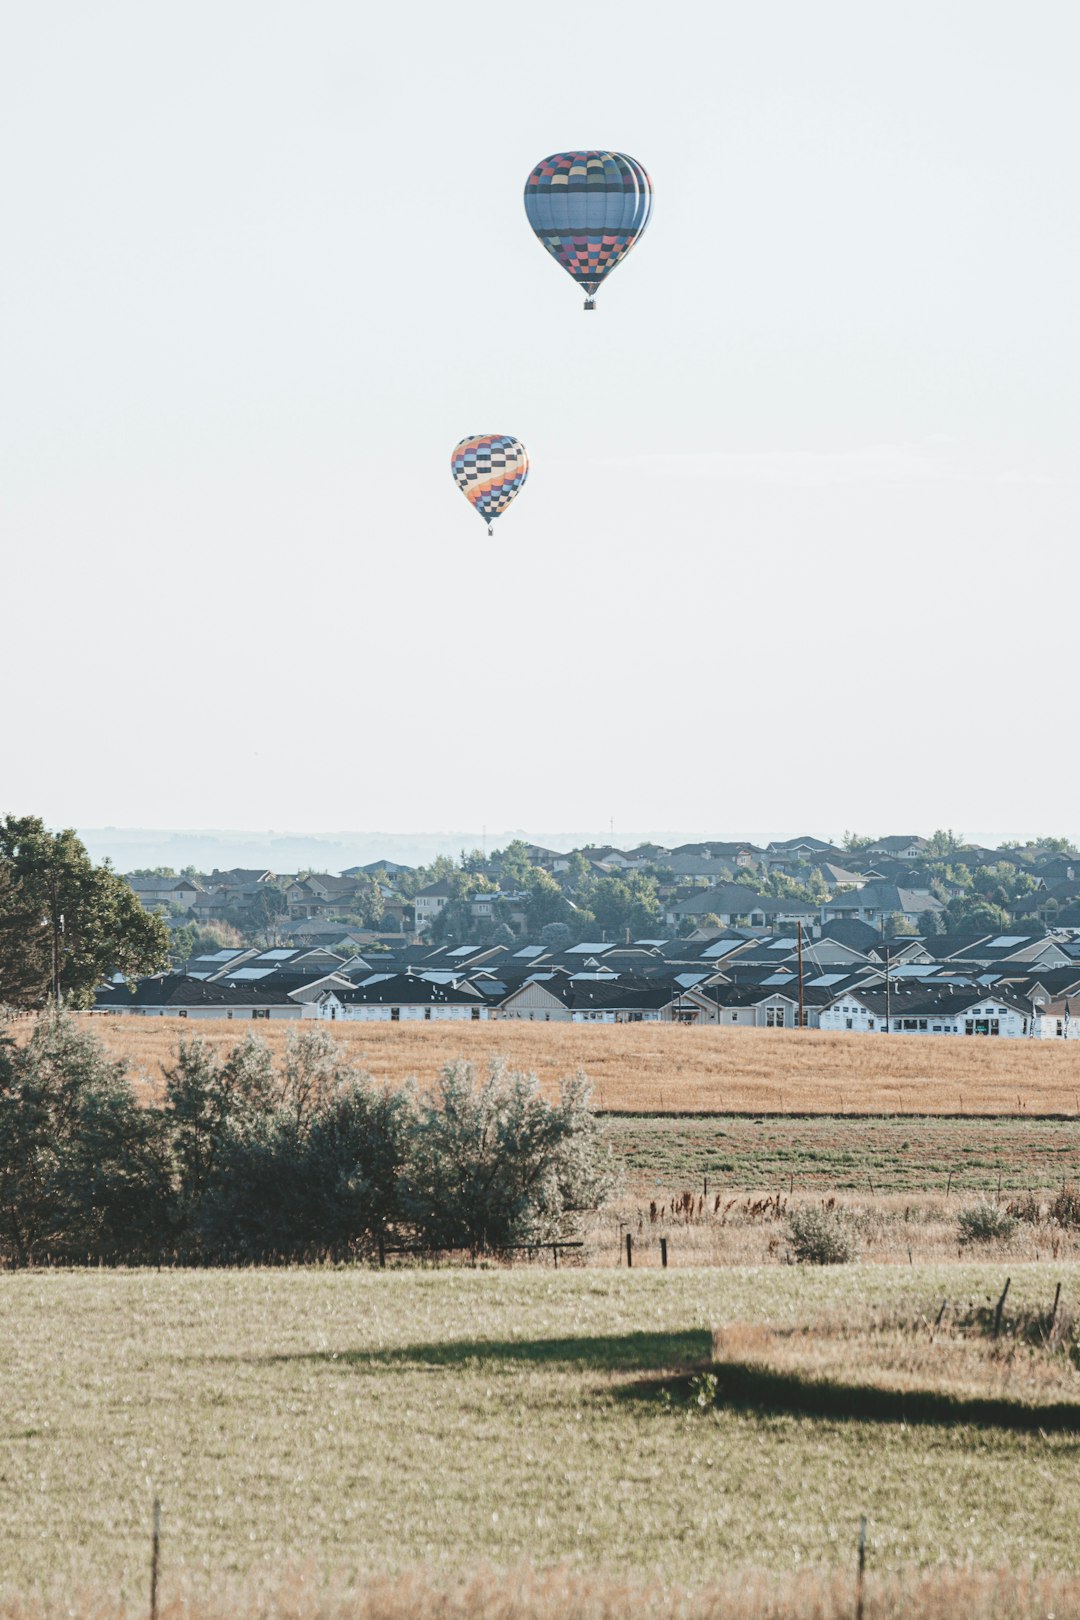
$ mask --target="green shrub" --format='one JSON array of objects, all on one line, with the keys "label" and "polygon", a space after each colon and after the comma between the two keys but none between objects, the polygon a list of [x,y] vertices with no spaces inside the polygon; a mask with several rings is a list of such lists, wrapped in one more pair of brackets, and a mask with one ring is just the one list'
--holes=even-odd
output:
[{"label": "green shrub", "polygon": [[404,1208],[421,1241],[436,1249],[465,1249],[477,1253],[514,1244],[555,1240],[575,1231],[578,1217],[599,1207],[616,1182],[610,1150],[590,1106],[589,1087],[581,1074],[563,1083],[558,1104],[543,1099],[536,1075],[512,1070],[497,1058],[480,1081],[473,1064],[462,1060],[444,1066],[436,1089],[417,1098],[403,1191]]},{"label": "green shrub", "polygon": [[854,1221],[847,1211],[829,1204],[804,1206],[792,1212],[788,1219],[788,1236],[796,1260],[802,1263],[823,1265],[847,1263],[858,1259],[858,1245]]},{"label": "green shrub", "polygon": [[1012,1237],[1017,1225],[1016,1219],[1007,1209],[987,1200],[982,1200],[960,1211],[958,1219],[960,1244],[984,1243],[1005,1241]]}]

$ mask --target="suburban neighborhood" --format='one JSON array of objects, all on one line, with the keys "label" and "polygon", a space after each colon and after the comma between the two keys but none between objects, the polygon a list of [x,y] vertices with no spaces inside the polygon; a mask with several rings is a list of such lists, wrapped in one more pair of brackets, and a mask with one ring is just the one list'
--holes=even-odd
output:
[{"label": "suburban neighborhood", "polygon": [[1046,1039],[1078,1039],[1072,999],[1080,996],[1080,855],[1061,838],[987,849],[943,832],[867,839],[849,833],[839,845],[810,836],[769,843],[709,841],[674,848],[593,846],[562,852],[519,841],[489,855],[478,850],[419,869],[377,860],[335,874],[248,869],[130,873],[127,880],[142,906],[165,917],[173,943],[172,971],[100,986],[94,1010],[110,1014],[249,1019],[531,1021],[590,1023],[663,1022],[862,1033],[927,1034]]}]

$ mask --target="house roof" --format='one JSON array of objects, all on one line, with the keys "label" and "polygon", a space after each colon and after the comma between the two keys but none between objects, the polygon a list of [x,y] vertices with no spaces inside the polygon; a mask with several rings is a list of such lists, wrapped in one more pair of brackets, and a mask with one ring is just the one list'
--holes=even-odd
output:
[{"label": "house roof", "polygon": [[255,1006],[259,1007],[289,1004],[289,996],[282,990],[268,990],[258,984],[241,986],[208,981],[181,974],[153,976],[139,980],[135,985],[112,986],[95,994],[95,1006],[100,1010],[124,1006],[179,1008],[220,1007],[224,1009]]}]

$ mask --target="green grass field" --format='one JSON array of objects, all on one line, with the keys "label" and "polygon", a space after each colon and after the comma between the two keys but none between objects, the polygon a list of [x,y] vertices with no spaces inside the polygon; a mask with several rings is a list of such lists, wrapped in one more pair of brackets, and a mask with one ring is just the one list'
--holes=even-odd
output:
[{"label": "green grass field", "polygon": [[[656,1571],[698,1584],[745,1564],[783,1571],[850,1560],[860,1512],[868,1514],[875,1569],[948,1562],[1079,1569],[1080,1443],[1072,1435],[804,1417],[791,1413],[666,1405],[645,1387],[649,1375],[708,1357],[711,1329],[737,1319],[789,1325],[828,1311],[931,1307],[944,1295],[990,1298],[1003,1286],[1003,1265],[916,1268],[624,1271],[478,1270],[17,1273],[0,1277],[4,1403],[0,1415],[0,1572],[9,1587],[23,1590],[61,1579],[134,1594],[144,1591],[151,1497],[163,1498],[165,1578],[214,1580],[301,1565],[347,1577],[421,1564],[437,1570],[570,1560],[584,1569]],[[1060,1275],[1067,1298],[1080,1297],[1080,1267],[1012,1266],[1012,1303],[1043,1302]]]},{"label": "green grass field", "polygon": [[956,1191],[995,1191],[999,1181],[1003,1190],[1050,1190],[1080,1178],[1080,1124],[1071,1121],[908,1117],[867,1119],[822,1116],[782,1118],[719,1117],[700,1119],[654,1116],[612,1116],[605,1121],[615,1147],[643,1192],[651,1179],[670,1189],[681,1177],[698,1192],[706,1175],[712,1189],[787,1189],[794,1183],[794,1191],[867,1189],[870,1183],[881,1192],[944,1192],[950,1181]]}]

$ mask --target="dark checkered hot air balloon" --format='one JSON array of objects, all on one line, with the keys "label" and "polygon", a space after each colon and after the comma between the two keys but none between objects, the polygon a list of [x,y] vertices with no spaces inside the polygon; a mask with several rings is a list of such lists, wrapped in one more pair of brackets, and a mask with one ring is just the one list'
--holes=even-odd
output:
[{"label": "dark checkered hot air balloon", "polygon": [[531,226],[545,247],[586,292],[585,310],[595,308],[595,294],[603,279],[620,263],[646,228],[652,204],[652,184],[642,165],[625,154],[600,151],[574,151],[552,155],[535,166],[525,185],[525,208]]}]

